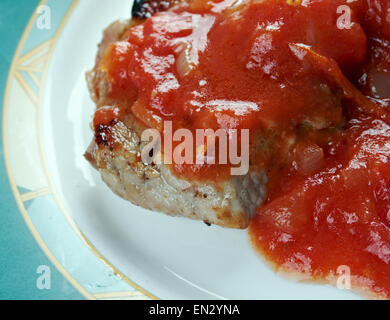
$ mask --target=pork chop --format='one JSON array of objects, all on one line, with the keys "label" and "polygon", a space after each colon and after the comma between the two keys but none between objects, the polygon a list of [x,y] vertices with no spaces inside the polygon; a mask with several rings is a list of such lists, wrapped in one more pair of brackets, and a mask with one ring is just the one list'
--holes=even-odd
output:
[{"label": "pork chop", "polygon": [[[247,228],[257,208],[266,199],[269,175],[277,173],[278,167],[274,164],[282,165],[282,158],[288,158],[290,152],[298,142],[300,129],[319,131],[337,127],[342,123],[341,106],[341,93],[324,80],[312,84],[320,94],[321,102],[329,112],[320,113],[314,105],[310,111],[303,114],[299,121],[290,126],[294,129],[285,130],[270,122],[254,128],[252,135],[249,173],[239,176],[232,176],[222,179],[191,178],[186,175],[181,175],[170,166],[163,163],[145,163],[141,156],[145,144],[141,139],[142,133],[151,126],[133,112],[132,105],[139,102],[139,95],[143,88],[138,87],[134,90],[125,88],[126,93],[126,101],[120,96],[113,94],[116,89],[105,60],[110,59],[109,52],[115,44],[120,45],[129,40],[129,30],[140,28],[150,19],[166,19],[166,24],[170,23],[170,16],[163,16],[154,13],[165,11],[169,12],[178,8],[187,6],[187,2],[163,1],[137,1],[133,11],[133,19],[115,22],[106,29],[99,47],[94,68],[86,75],[91,96],[97,107],[97,111],[118,106],[125,106],[120,115],[111,121],[103,123],[94,123],[95,136],[84,157],[100,172],[103,180],[116,194],[138,206],[170,215],[190,218],[229,228]],[[257,50],[248,64],[248,69],[261,67],[264,74],[268,65],[264,65],[258,52],[267,49],[267,33],[257,35],[251,50]],[[194,25],[192,35],[202,34],[197,29],[203,26]],[[255,160],[259,158],[265,159],[260,166]],[[291,50],[291,54],[299,58],[299,52]],[[276,82],[272,76],[262,81]],[[309,69],[308,62],[297,61],[303,64]],[[150,67],[158,71],[159,64]],[[249,1],[244,1],[243,11]],[[213,82],[214,88],[219,85]],[[174,20],[170,26],[174,26]]]}]

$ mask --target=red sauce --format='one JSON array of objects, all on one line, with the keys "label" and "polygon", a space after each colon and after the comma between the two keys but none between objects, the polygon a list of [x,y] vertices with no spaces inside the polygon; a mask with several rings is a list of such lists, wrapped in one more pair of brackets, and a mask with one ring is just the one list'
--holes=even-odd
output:
[{"label": "red sauce", "polygon": [[[232,0],[220,2],[197,1],[190,5],[157,14],[140,25],[131,29],[126,40],[116,43],[107,51],[103,68],[108,70],[117,99],[125,100],[122,95],[132,97],[137,90],[137,102],[131,107],[133,113],[148,126],[161,129],[163,120],[172,120],[176,128],[201,129],[250,129],[252,144],[259,133],[265,138],[274,137],[276,132],[287,135],[306,119],[312,119],[320,116],[327,125],[337,125],[341,119],[341,90],[302,58],[299,51],[292,45],[303,43],[309,45],[318,52],[336,60],[342,68],[347,69],[364,60],[366,51],[366,35],[357,23],[348,30],[339,30],[336,25],[337,15],[337,1],[331,4],[324,1],[313,3],[310,7],[289,5],[284,1],[245,2],[238,4]],[[221,166],[184,165],[174,165],[177,172],[190,178],[213,179],[221,175]],[[254,162],[268,168],[284,149],[281,145],[267,158],[261,157]],[[271,142],[277,145],[279,138]]]},{"label": "red sauce", "polygon": [[[163,121],[172,120],[175,128],[200,129],[251,129],[251,168],[266,168],[268,172],[268,197],[251,223],[250,232],[254,245],[279,268],[289,271],[299,271],[314,279],[323,279],[336,274],[339,265],[346,265],[351,269],[353,285],[390,298],[390,158],[390,117],[386,110],[390,103],[390,4],[385,0],[359,0],[351,3],[341,0],[307,0],[291,6],[283,0],[247,1],[225,0],[206,1],[198,0],[155,15],[142,24],[130,29],[126,39],[111,46],[106,52],[102,68],[108,72],[112,86],[111,95],[121,103],[120,110],[129,110],[147,126],[163,130]],[[176,164],[174,170],[190,179],[227,179],[225,166]],[[110,108],[95,115],[95,126],[104,125],[121,116]],[[340,29],[337,23],[340,17],[339,6],[347,4],[351,10],[351,23],[347,29]],[[257,144],[260,135],[271,147],[265,151]]]},{"label": "red sauce", "polygon": [[[310,279],[335,282],[340,267],[347,266],[351,274],[352,289],[377,297],[390,299],[390,130],[389,123],[351,111],[351,109],[358,110],[357,106],[346,103],[346,117],[349,121],[343,130],[327,137],[304,135],[310,141],[317,141],[323,151],[322,168],[314,169],[312,173],[300,170],[301,157],[306,158],[299,145],[293,153],[291,164],[278,173],[278,182],[271,185],[266,203],[259,208],[256,217],[251,221],[250,234],[254,246],[273,263],[276,269],[286,272],[298,272]],[[389,109],[390,52],[389,39],[390,5],[383,0],[381,8],[374,6],[374,2],[367,1],[368,5],[361,23],[368,37],[368,50],[366,58],[362,64],[358,64],[352,72],[345,71],[358,88],[365,94],[379,99],[375,102]]]},{"label": "red sauce", "polygon": [[338,276],[337,272],[339,267],[344,265],[350,268],[353,289],[364,288],[386,298],[390,298],[390,130],[390,126],[381,121],[369,118],[364,120],[351,120],[346,131],[334,140],[327,151],[326,166],[314,174],[305,176],[297,173],[294,169],[284,175],[277,188],[270,192],[267,203],[259,208],[256,216],[251,223],[250,232],[254,245],[279,268],[285,271],[303,272],[307,276],[316,279],[325,279],[331,275]]}]

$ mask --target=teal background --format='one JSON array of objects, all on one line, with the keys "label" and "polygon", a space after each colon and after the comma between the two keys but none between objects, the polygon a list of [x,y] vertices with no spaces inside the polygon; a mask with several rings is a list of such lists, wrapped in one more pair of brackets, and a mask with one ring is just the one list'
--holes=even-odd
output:
[{"label": "teal background", "polygon": [[[9,183],[5,165],[3,150],[3,139],[0,143],[0,299],[5,300],[23,299],[28,300],[36,299],[43,300],[53,299],[57,300],[80,299],[85,299],[59,272],[51,263],[37,244],[26,225],[19,211]],[[10,64],[20,39],[29,20],[40,0],[0,0],[0,103],[3,107],[4,95]],[[35,284],[39,276],[36,269],[41,265],[46,265],[50,267],[51,273],[51,290],[39,290]],[[3,112],[1,112],[0,132],[2,132]]]}]

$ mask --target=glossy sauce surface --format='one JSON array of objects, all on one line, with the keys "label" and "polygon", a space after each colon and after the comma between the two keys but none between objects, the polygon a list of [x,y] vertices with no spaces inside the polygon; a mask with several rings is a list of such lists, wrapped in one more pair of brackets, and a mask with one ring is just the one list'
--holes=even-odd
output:
[{"label": "glossy sauce surface", "polygon": [[[314,140],[321,147],[323,154],[321,168],[314,169],[312,173],[303,171],[306,156],[298,144],[292,153],[291,164],[278,173],[278,182],[271,185],[266,203],[259,208],[256,216],[251,222],[250,235],[254,245],[273,265],[279,271],[298,274],[299,278],[316,280],[328,283],[346,285],[345,280],[349,273],[352,289],[374,298],[390,299],[390,129],[388,120],[384,121],[359,113],[361,100],[356,98],[344,103],[345,112],[347,123],[340,132],[327,136],[304,134],[309,144]],[[370,97],[369,101],[381,106],[386,114],[390,106],[390,87],[389,4],[383,0],[380,9],[367,0],[365,10],[361,12],[361,23],[367,35],[367,54],[364,62],[346,73],[357,88],[354,96],[361,95],[357,90]]]},{"label": "glossy sauce surface", "polygon": [[280,270],[290,272],[298,272],[306,278],[319,280],[346,275],[339,272],[346,265],[351,275],[352,288],[355,290],[363,288],[385,298],[390,298],[390,131],[390,127],[382,121],[369,119],[351,120],[346,131],[338,139],[334,139],[328,149],[324,168],[312,175],[300,175],[293,169],[281,178],[280,183],[269,195],[267,203],[258,209],[256,217],[251,221],[250,232],[254,245]]},{"label": "glossy sauce surface", "polygon": [[[339,30],[336,25],[338,3],[313,2],[310,7],[289,5],[284,1],[270,1],[258,2],[226,0],[219,2],[196,1],[190,4],[156,14],[142,24],[131,29],[126,40],[116,43],[107,50],[102,69],[107,70],[113,85],[113,94],[117,100],[129,101],[129,106],[121,105],[122,109],[131,108],[132,113],[147,126],[163,130],[163,121],[173,120],[174,129],[185,128],[194,131],[198,129],[249,129],[251,134],[251,162],[258,167],[269,167],[279,158],[284,158],[286,136],[294,138],[297,127],[303,123],[319,127],[337,126],[341,122],[342,112],[341,98],[343,94],[337,83],[324,77],[323,73],[304,57],[304,53],[297,45],[303,44],[335,61],[345,70],[363,61],[366,53],[366,36],[359,24],[354,24],[350,30]],[[176,172],[189,178],[206,179],[229,178],[221,165],[175,165]],[[273,145],[272,150],[260,151],[257,142],[259,137]],[[137,100],[130,99],[137,93]]]},{"label": "glossy sauce surface", "polygon": [[[251,169],[266,169],[269,177],[267,201],[259,209],[251,224],[250,233],[255,247],[279,268],[288,271],[297,271],[309,278],[322,279],[337,275],[337,267],[347,265],[351,270],[354,288],[362,287],[383,297],[390,297],[390,136],[389,117],[386,110],[389,106],[390,30],[390,6],[387,0],[363,0],[350,3],[352,24],[346,30],[338,26],[338,7],[346,1],[305,1],[293,6],[281,0],[251,1],[203,1],[199,0],[156,14],[142,24],[130,29],[126,38],[107,49],[101,68],[108,73],[114,98],[121,103],[116,108],[98,111],[95,117],[95,127],[107,124],[129,111],[146,126],[163,131],[163,121],[172,120],[175,129],[249,129],[251,136]],[[174,165],[175,172],[190,179],[230,179],[223,165]]]}]

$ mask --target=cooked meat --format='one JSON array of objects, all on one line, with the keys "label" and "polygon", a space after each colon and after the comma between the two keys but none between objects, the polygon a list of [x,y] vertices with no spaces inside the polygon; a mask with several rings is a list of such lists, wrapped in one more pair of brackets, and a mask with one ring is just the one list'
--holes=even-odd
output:
[{"label": "cooked meat", "polygon": [[[141,24],[155,12],[168,9],[175,1],[136,1],[133,13],[137,19],[115,22],[105,30],[97,55],[95,68],[86,74],[91,96],[99,109],[125,105],[126,113],[119,118],[106,123],[95,125],[95,137],[85,155],[86,159],[99,171],[104,181],[117,195],[141,207],[173,216],[179,216],[201,220],[207,223],[232,228],[247,228],[257,208],[265,200],[269,173],[269,167],[253,164],[253,154],[268,159],[262,163],[272,165],[274,171],[279,169],[274,164],[280,160],[272,153],[274,149],[285,150],[285,156],[295,143],[298,135],[294,130],[294,135],[282,130],[278,131],[271,122],[254,133],[255,140],[251,147],[251,164],[249,172],[243,176],[232,176],[227,179],[191,179],[187,176],[182,176],[173,170],[172,166],[153,162],[149,164],[143,162],[141,156],[144,144],[141,140],[141,134],[150,127],[133,113],[131,106],[137,101],[138,92],[127,89],[127,101],[120,100],[110,93],[113,89],[107,70],[102,61],[110,45],[128,38],[130,29]],[[296,126],[297,130],[301,127],[317,130],[325,130],[341,123],[341,95],[323,83],[313,84],[320,95],[316,99],[321,100],[322,96],[331,97],[323,102],[329,110],[336,110],[337,116],[322,115],[313,105],[313,113],[305,114]],[[259,60],[252,63],[253,68],[257,67]]]},{"label": "cooked meat", "polygon": [[[109,136],[116,141],[111,141],[103,146],[93,141],[86,154],[86,158],[97,168],[106,184],[118,195],[134,204],[151,210],[165,213],[172,216],[179,216],[202,220],[207,223],[234,228],[246,228],[252,216],[265,197],[265,189],[266,177],[264,173],[257,174],[251,173],[243,177],[237,177],[228,182],[219,183],[211,181],[207,182],[199,182],[182,179],[173,174],[165,164],[144,164],[140,158],[141,148],[140,134],[144,128],[135,122],[131,116],[124,122],[115,123],[109,127]],[[110,143],[116,143],[115,151],[111,151]],[[105,133],[99,131],[97,135]]]},{"label": "cooked meat", "polygon": [[[129,113],[125,120],[109,126],[110,136],[116,139],[116,147],[115,151],[110,150],[110,146],[95,143],[104,132],[97,132],[96,137],[92,142],[85,155],[86,159],[100,172],[103,180],[111,190],[124,199],[129,200],[134,204],[150,210],[161,212],[173,216],[179,216],[201,220],[207,223],[232,228],[247,228],[256,209],[264,199],[266,194],[266,176],[264,172],[256,173],[251,172],[245,176],[237,176],[230,181],[221,183],[210,181],[206,183],[181,179],[172,173],[166,165],[144,164],[140,156],[142,144],[140,138],[146,128]],[[98,107],[107,106],[116,104],[107,96],[110,88],[105,72],[99,69],[99,64],[108,45],[121,39],[128,28],[139,23],[138,19],[130,21],[117,21],[112,24],[104,31],[103,39],[99,45],[95,68],[87,74],[87,80],[92,98]]]}]

